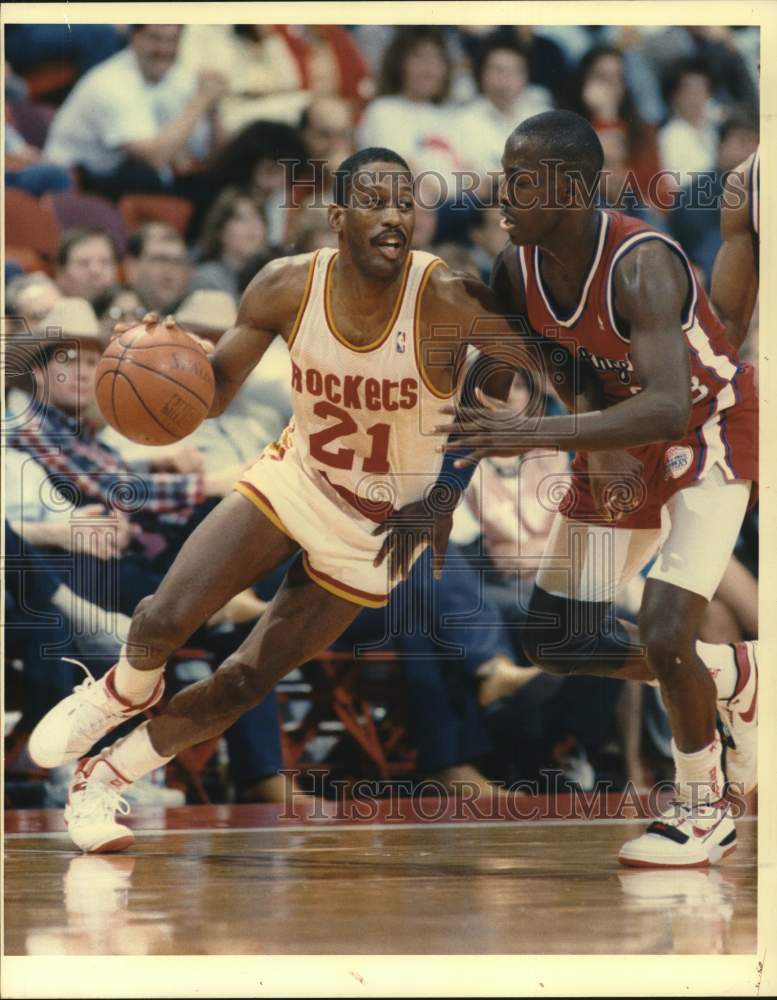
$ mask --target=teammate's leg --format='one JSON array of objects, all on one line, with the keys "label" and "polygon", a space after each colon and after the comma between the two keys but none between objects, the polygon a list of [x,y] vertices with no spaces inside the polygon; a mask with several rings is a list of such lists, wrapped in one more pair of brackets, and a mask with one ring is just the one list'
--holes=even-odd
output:
[{"label": "teammate's leg", "polygon": [[359,613],[360,607],[322,589],[305,572],[298,558],[264,615],[241,646],[210,677],[191,686],[174,697],[164,711],[93,758],[83,759],[75,773],[65,814],[71,837],[77,845],[88,852],[124,849],[134,840],[131,830],[115,821],[115,811],[122,808],[121,790],[129,784],[163,764],[179,751],[221,733],[264,697],[281,677],[332,643]]},{"label": "teammate's leg", "polygon": [[82,685],[44,717],[30,736],[29,753],[40,766],[55,767],[83,755],[106,733],[162,698],[163,686],[162,673],[166,659],[221,606],[251,583],[287,560],[299,547],[241,494],[235,493],[226,498],[204,520],[185,543],[156,593],[142,600],[134,612],[127,646],[117,666],[98,682]]}]

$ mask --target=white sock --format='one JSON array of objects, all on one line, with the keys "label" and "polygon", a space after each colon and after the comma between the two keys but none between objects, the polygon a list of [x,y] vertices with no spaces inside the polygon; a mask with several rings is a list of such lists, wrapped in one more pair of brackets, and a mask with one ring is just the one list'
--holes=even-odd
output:
[{"label": "white sock", "polygon": [[716,686],[718,700],[724,700],[730,698],[733,694],[738,681],[739,675],[733,648],[727,644],[713,644],[700,641],[696,641],[696,652],[708,670]]},{"label": "white sock", "polygon": [[164,669],[164,665],[159,668],[151,670],[138,670],[129,663],[126,653],[126,646],[123,646],[121,654],[113,676],[113,681],[116,692],[120,697],[131,704],[143,704],[152,694]]},{"label": "white sock", "polygon": [[153,747],[148,732],[148,722],[144,722],[139,727],[104,751],[102,755],[126,782],[131,783],[169,762],[173,758],[160,756]]},{"label": "white sock", "polygon": [[671,744],[676,770],[676,781],[678,798],[690,804],[696,804],[714,802],[722,797],[725,779],[722,771],[721,760],[722,745],[717,731],[712,742],[698,751],[689,753],[679,751],[673,739]]}]

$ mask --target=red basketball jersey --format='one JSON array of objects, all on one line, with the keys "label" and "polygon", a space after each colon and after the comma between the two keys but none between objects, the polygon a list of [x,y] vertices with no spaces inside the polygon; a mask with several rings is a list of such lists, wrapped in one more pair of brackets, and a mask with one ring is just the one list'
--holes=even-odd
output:
[{"label": "red basketball jersey", "polygon": [[[681,247],[675,241],[642,222],[614,212],[601,211],[596,249],[578,303],[572,312],[566,313],[556,305],[540,274],[541,251],[538,246],[518,247],[517,254],[524,287],[527,317],[532,330],[563,345],[597,372],[610,406],[642,391],[630,357],[629,325],[617,315],[612,278],[616,265],[632,248],[649,240],[661,240],[679,257],[689,276],[690,288],[681,319],[689,354],[691,411],[686,435],[680,442],[652,444],[629,450],[643,463],[645,496],[640,509],[620,524],[625,527],[651,527],[660,522],[660,508],[670,494],[702,477],[718,462],[730,478],[757,480],[757,404],[752,367],[740,361]],[[585,519],[597,516],[586,481],[587,455],[579,452],[573,465],[573,490],[566,507],[568,515]]]},{"label": "red basketball jersey", "polygon": [[693,408],[689,429],[703,424],[712,413],[711,402],[719,410],[734,404],[736,397],[735,380],[743,368],[726,338],[724,327],[713,312],[706,295],[680,246],[673,240],[642,222],[617,213],[599,212],[600,224],[597,247],[579,302],[572,313],[566,314],[556,306],[540,275],[541,250],[536,245],[518,248],[530,326],[539,334],[556,339],[595,369],[603,386],[608,403],[615,403],[641,391],[631,360],[628,325],[617,315],[614,301],[613,276],[617,263],[634,247],[649,240],[661,240],[678,255],[689,275],[691,289],[681,317],[689,352],[691,378],[690,389]]}]

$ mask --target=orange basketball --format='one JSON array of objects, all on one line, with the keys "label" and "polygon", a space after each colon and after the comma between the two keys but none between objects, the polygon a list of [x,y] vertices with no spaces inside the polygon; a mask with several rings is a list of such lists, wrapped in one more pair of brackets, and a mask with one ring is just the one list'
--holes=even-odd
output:
[{"label": "orange basketball", "polygon": [[182,439],[194,431],[208,414],[214,398],[215,386],[212,368],[204,349],[177,326],[171,327],[159,323],[151,327],[139,325],[117,336],[108,346],[99,363],[96,374],[96,390],[98,405],[107,422],[121,434],[135,442],[151,445],[169,444]]}]

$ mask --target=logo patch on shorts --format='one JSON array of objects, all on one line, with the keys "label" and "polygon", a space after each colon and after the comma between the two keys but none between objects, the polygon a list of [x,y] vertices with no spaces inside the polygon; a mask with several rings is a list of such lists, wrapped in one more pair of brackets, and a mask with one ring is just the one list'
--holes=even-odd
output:
[{"label": "logo patch on shorts", "polygon": [[681,446],[675,445],[668,448],[665,454],[665,478],[679,478],[683,476],[691,466],[693,458],[693,449],[689,446]]}]

